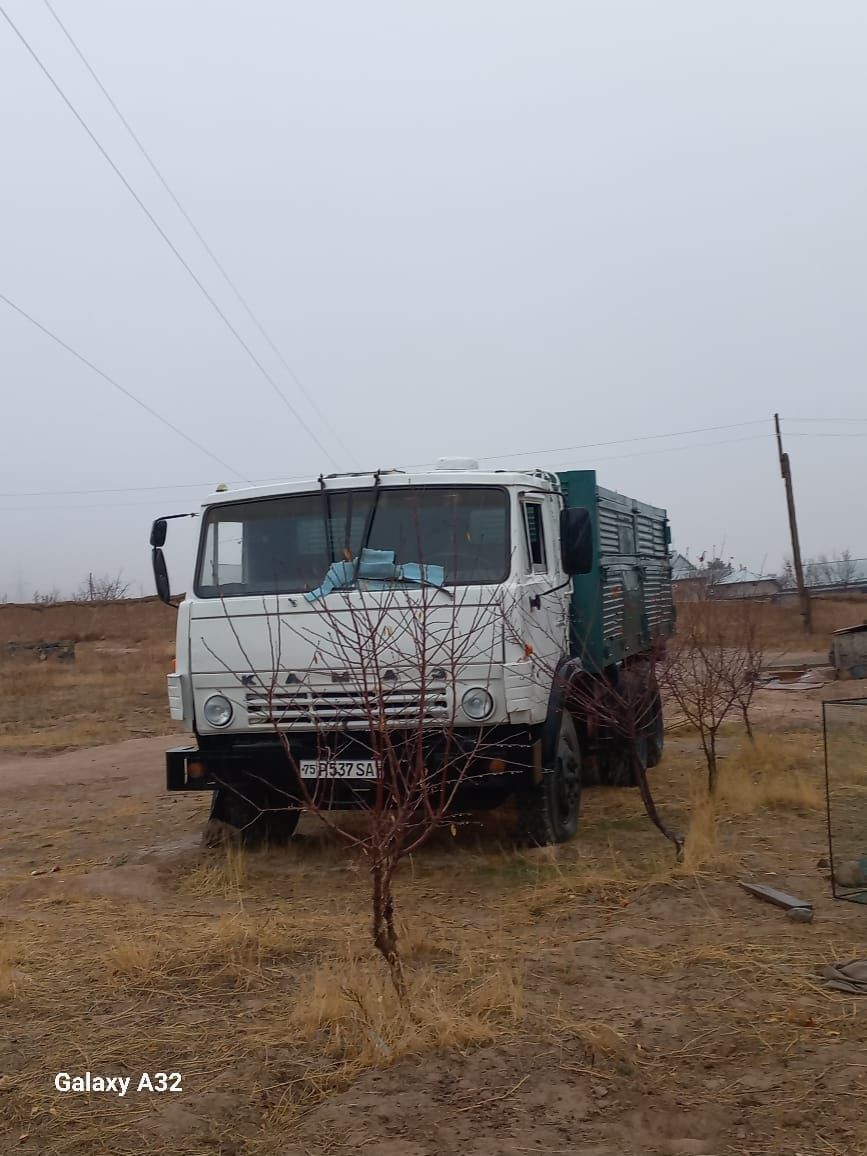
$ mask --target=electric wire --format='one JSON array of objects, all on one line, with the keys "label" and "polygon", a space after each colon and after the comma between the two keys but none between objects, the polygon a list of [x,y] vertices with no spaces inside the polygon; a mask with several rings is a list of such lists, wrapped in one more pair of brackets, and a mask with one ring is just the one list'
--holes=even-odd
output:
[{"label": "electric wire", "polygon": [[[768,433],[714,441],[667,447],[647,451],[635,451],[620,455],[611,455],[601,458],[593,458],[592,462],[620,460],[628,458],[687,451],[694,449],[761,440],[774,435]],[[193,483],[184,483],[177,486],[156,486],[97,490],[63,491],[46,491],[27,493],[18,492],[0,493],[0,498],[51,497],[97,494],[109,494],[131,492],[144,492],[160,490],[174,490],[192,488]],[[256,484],[262,484],[302,480],[306,475],[267,479],[259,479]],[[95,507],[74,506],[64,507],[69,509],[84,508],[107,508],[118,505],[140,505],[140,501],[128,503],[108,503]],[[584,464],[580,462],[571,462],[554,468],[571,468]],[[203,483],[203,488],[211,487],[211,483]],[[35,509],[31,506],[16,509]],[[6,512],[11,511],[12,507],[5,507]]]},{"label": "electric wire", "polygon": [[166,244],[262,375],[296,420],[327,459],[334,464],[337,462],[302,416],[280,389],[277,383],[188,263],[102,144],[2,5],[0,5],[0,13],[45,76],[84,130],[105,160]]},{"label": "electric wire", "polygon": [[[0,498],[31,498],[155,492],[188,489],[208,490],[213,485],[211,481],[151,485],[65,490],[17,491],[0,492]],[[623,460],[634,457],[653,455],[762,440],[774,433],[769,433],[712,441],[669,446],[647,451],[636,451],[587,459],[587,464],[603,461]],[[648,435],[641,435],[615,440],[570,447],[575,450],[690,435],[698,432],[722,430],[762,424],[770,419],[759,419],[749,422],[735,423]],[[300,474],[250,479],[243,479],[250,484],[262,485],[301,480],[311,475]],[[863,437],[867,434],[840,434],[817,432],[789,432],[788,436],[809,437]],[[521,455],[497,454],[478,460],[496,460]],[[530,452],[540,455],[566,451],[550,448]],[[414,463],[402,467],[406,469],[419,468],[434,463]],[[567,464],[573,467],[586,463],[573,461]]]},{"label": "electric wire", "polygon": [[[153,485],[65,490],[19,491],[0,492],[0,498],[26,498],[95,495],[105,494],[109,495],[125,493],[140,493],[162,491],[174,491],[184,489],[192,489],[205,490],[214,485],[213,480],[194,483],[177,483]],[[309,475],[281,475],[280,477],[251,479],[242,479],[250,484],[263,484],[294,481],[309,477]]]},{"label": "electric wire", "polygon": [[297,373],[268,333],[248,302],[170,185],[162,172],[60,17],[49,0],[42,1],[74,51],[124,127],[126,131],[233,294],[247,314],[258,331],[280,362],[299,391],[346,454],[355,461],[353,452],[343,441],[313,397],[303,384]]},{"label": "electric wire", "polygon": [[488,461],[555,453],[568,453],[591,448],[602,448],[608,446],[697,434],[771,423],[771,419],[763,418],[747,421],[661,433],[641,435],[620,439],[553,448],[492,454],[480,457],[479,461]]},{"label": "electric wire", "polygon": [[158,421],[200,452],[222,467],[243,480],[248,480],[241,472],[208,449],[100,368],[79,352],[0,291],[0,300],[96,374]]}]

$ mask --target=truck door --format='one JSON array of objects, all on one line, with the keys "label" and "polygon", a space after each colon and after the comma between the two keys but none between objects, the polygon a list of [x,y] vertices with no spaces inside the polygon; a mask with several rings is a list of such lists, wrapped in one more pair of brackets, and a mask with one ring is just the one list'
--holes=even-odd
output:
[{"label": "truck door", "polygon": [[562,656],[568,649],[566,625],[569,589],[556,590],[567,581],[560,565],[558,512],[553,501],[526,497],[521,499],[521,519],[523,527],[523,566],[519,584],[520,618],[524,643],[532,647],[535,716],[540,706],[546,711],[553,674]]}]

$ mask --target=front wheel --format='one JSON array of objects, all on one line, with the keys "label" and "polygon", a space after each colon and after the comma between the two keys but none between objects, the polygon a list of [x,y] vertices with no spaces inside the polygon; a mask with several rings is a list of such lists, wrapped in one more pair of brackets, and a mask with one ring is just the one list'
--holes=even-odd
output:
[{"label": "front wheel", "polygon": [[223,842],[226,838],[239,840],[243,846],[252,847],[264,844],[285,845],[292,838],[300,818],[299,810],[285,807],[285,798],[263,784],[255,782],[241,785],[236,789],[227,786],[218,788],[214,792],[209,819],[205,832],[205,843]]},{"label": "front wheel", "polygon": [[517,798],[522,830],[528,842],[537,846],[566,842],[573,838],[577,830],[580,809],[581,787],[581,750],[576,728],[570,715],[561,711],[558,726],[558,733],[550,766],[544,767],[540,781],[522,789]]}]

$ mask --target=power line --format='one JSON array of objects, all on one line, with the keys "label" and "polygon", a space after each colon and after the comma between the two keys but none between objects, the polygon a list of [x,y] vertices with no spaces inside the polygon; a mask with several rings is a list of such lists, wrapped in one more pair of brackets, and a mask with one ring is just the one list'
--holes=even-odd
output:
[{"label": "power line", "polygon": [[579,450],[593,448],[601,448],[609,446],[651,440],[655,440],[744,427],[765,424],[769,419],[762,418],[749,421],[661,433],[635,436],[628,438],[563,447],[489,455],[478,459],[484,461],[496,460],[503,458],[522,457],[553,453],[572,452]]},{"label": "power line", "polygon": [[205,489],[214,483],[208,482],[200,483],[183,483],[171,485],[138,486],[64,490],[32,491],[28,492],[20,491],[0,492],[0,498],[28,498],[93,495],[110,495],[122,493],[140,493],[162,491],[174,491],[184,489]]},{"label": "power line", "polygon": [[333,457],[284,393],[193,270],[119,168],[35,51],[2,6],[0,4],[0,13],[106,161],[166,244],[266,380],[305,431],[329,461],[336,464]]},{"label": "power line", "polygon": [[[492,461],[522,457],[537,456],[555,453],[570,453],[580,450],[669,438],[765,424],[769,419],[762,418],[749,421],[704,427],[653,434],[633,436],[627,438],[568,446],[552,447],[527,451],[504,452],[478,457],[478,461]],[[431,462],[418,462],[411,465],[416,466],[436,464]]]},{"label": "power line", "polygon": [[768,434],[746,435],[746,436],[707,442],[694,443],[686,445],[670,446],[652,450],[638,451],[589,459],[585,462],[573,462],[555,466],[545,467],[551,469],[565,469],[583,465],[594,465],[598,462],[614,461],[643,456],[648,456],[686,451],[701,448],[743,443],[749,441],[765,440],[772,435]]},{"label": "power line", "polygon": [[867,437],[867,431],[855,433],[844,433],[828,431],[818,431],[812,432],[787,430],[787,437],[836,438],[862,438]]},{"label": "power line", "polygon": [[[194,483],[184,483],[70,490],[0,492],[0,498],[30,498],[169,491],[188,489],[206,490],[214,484],[209,481]],[[654,455],[761,440],[772,434],[768,433],[676,446],[668,446],[653,450],[630,452],[588,459],[586,463],[574,462],[564,464],[562,468],[601,461],[623,460],[633,457]],[[633,443],[645,440],[668,438],[701,432],[695,429],[687,431],[675,431],[665,434],[641,435],[618,440],[571,447],[577,449]],[[302,474],[267,478],[245,479],[252,484],[278,483],[302,480],[311,475]],[[867,434],[840,434],[817,432],[801,432],[788,435],[802,437],[863,437]],[[719,430],[764,424],[765,418],[754,421],[702,428],[709,430]],[[402,467],[408,470],[433,463],[412,463]],[[556,453],[557,449],[540,449],[531,453],[541,454]],[[511,455],[503,454],[482,460],[505,458]]]},{"label": "power line", "polygon": [[[128,493],[139,493],[163,491],[175,491],[183,489],[195,489],[208,491],[214,487],[213,480],[195,483],[185,483],[84,489],[68,490],[32,491],[28,492],[20,491],[0,492],[0,498],[26,498],[75,496]],[[310,475],[295,475],[260,479],[242,479],[250,484],[264,484],[300,480]]]},{"label": "power line", "polygon": [[296,386],[347,455],[355,460],[353,454],[330,424],[328,418],[308,391],[280,349],[272,339],[198,227],[171,187],[158,166],[103,83],[49,0],[42,0],[69,43],[96,84],[179,212],[202,246],[216,268],[263,338],[277,357]]},{"label": "power line", "polygon": [[[214,484],[210,482],[150,486],[28,492],[10,492],[0,493],[0,498],[20,498],[57,497],[164,491],[171,491],[196,488],[206,490]],[[767,435],[762,434],[743,437],[668,447],[647,451],[638,451],[592,459],[593,462],[621,460],[633,457],[663,454],[670,452],[733,444],[754,440],[764,440]],[[286,477],[261,479],[252,479],[250,484],[264,484],[302,480],[307,474]],[[69,509],[94,507],[73,506]],[[567,464],[572,466],[583,464],[573,462]],[[135,502],[122,504],[136,505],[141,503]],[[107,504],[96,508],[109,508]]]},{"label": "power line", "polygon": [[1,292],[0,300],[74,357],[149,414],[203,454],[243,480],[247,480],[242,473],[209,450],[109,375],[102,370]]},{"label": "power line", "polygon": [[[40,516],[45,513],[64,512],[70,512],[84,510],[92,510],[122,508],[128,508],[140,506],[148,506],[152,511],[154,508],[153,499],[130,502],[89,503],[70,505],[53,505],[39,509]],[[10,507],[0,507],[0,513],[34,512],[34,508],[30,506]]]}]

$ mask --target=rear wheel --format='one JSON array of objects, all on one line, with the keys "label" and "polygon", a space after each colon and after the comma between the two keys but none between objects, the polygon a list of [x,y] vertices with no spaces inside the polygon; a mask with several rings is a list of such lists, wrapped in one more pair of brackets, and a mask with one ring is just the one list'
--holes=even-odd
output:
[{"label": "rear wheel", "polygon": [[560,712],[557,736],[549,766],[544,767],[541,780],[521,790],[517,799],[523,833],[529,843],[540,846],[569,841],[575,834],[579,820],[581,789],[581,749],[575,725],[569,713]]},{"label": "rear wheel", "polygon": [[285,797],[265,784],[254,781],[237,787],[221,787],[214,791],[209,819],[205,833],[205,841],[211,843],[235,838],[245,846],[253,847],[264,844],[283,845],[289,842],[297,827],[300,816],[299,810],[286,807]]}]

